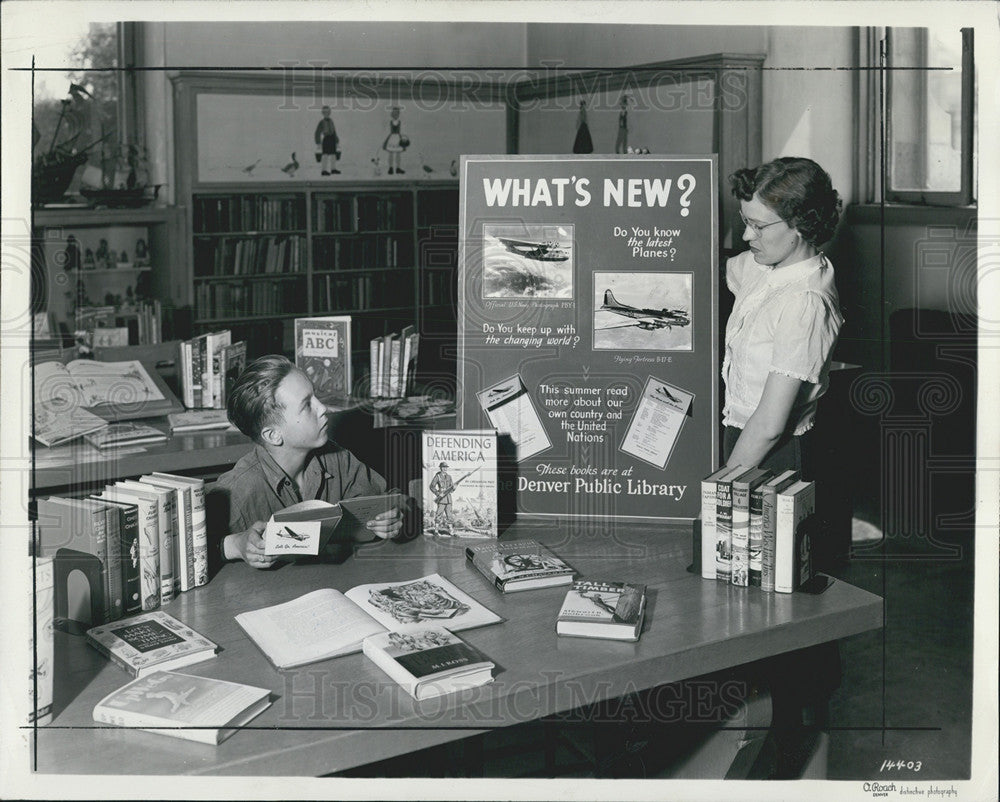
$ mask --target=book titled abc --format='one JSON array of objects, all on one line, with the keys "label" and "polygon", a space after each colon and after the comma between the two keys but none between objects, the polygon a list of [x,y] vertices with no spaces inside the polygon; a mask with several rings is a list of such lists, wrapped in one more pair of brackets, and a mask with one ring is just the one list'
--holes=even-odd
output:
[{"label": "book titled abc", "polygon": [[161,611],[154,611],[89,629],[86,634],[88,643],[136,678],[156,671],[164,671],[185,666],[214,657],[217,645],[170,615]]},{"label": "book titled abc", "polygon": [[558,616],[556,631],[560,635],[633,641],[638,640],[644,619],[646,595],[645,585],[588,580],[578,580],[573,583],[564,600]]},{"label": "book titled abc", "polygon": [[323,399],[333,398],[344,399],[351,395],[352,387],[351,356],[351,316],[331,316],[319,318],[296,318],[294,323],[295,341],[295,363],[311,380],[317,397]]}]

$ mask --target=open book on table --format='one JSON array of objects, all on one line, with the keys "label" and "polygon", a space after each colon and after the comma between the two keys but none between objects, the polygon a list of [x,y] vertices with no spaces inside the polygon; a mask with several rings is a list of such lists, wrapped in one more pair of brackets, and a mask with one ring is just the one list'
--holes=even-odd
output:
[{"label": "open book on table", "polygon": [[35,404],[53,409],[70,411],[81,407],[108,421],[158,416],[181,411],[183,407],[156,371],[149,369],[139,360],[112,362],[78,359],[65,363],[50,361],[35,365],[33,369]]},{"label": "open book on table", "polygon": [[437,573],[412,580],[359,585],[343,593],[329,588],[314,591],[282,604],[239,614],[234,618],[275,667],[284,669],[360,651],[365,638],[383,632],[412,632],[438,626],[457,631],[500,622],[500,617]]}]

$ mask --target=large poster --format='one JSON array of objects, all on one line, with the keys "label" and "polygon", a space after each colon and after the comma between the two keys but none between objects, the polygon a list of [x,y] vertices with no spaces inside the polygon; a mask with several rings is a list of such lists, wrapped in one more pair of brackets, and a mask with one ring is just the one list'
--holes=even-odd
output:
[{"label": "large poster", "polygon": [[718,397],[716,160],[714,156],[521,156],[464,156],[461,166],[461,228],[459,290],[459,423],[464,428],[494,427],[505,437],[514,471],[509,480],[519,514],[668,519],[692,519],[700,513],[699,480],[716,467]]}]

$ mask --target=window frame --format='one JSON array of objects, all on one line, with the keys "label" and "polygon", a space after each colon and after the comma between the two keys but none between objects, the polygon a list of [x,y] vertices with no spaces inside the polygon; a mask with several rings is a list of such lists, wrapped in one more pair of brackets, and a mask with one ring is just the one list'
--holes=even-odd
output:
[{"label": "window frame", "polygon": [[[974,189],[974,153],[975,141],[974,98],[975,80],[974,57],[974,33],[972,28],[962,28],[961,148],[960,161],[960,188],[954,191],[936,190],[901,190],[892,186],[892,99],[893,95],[892,28],[886,28],[880,44],[882,65],[880,70],[883,104],[881,110],[884,127],[884,137],[881,150],[883,163],[882,182],[885,200],[889,202],[917,205],[936,206],[967,206],[975,204]],[[926,41],[927,28],[919,29]]]}]

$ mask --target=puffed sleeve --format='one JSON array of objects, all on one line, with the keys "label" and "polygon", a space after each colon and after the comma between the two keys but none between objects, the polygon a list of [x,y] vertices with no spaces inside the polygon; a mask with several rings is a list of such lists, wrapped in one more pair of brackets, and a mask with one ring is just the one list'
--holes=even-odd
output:
[{"label": "puffed sleeve", "polygon": [[734,295],[738,295],[740,287],[742,286],[745,272],[745,254],[741,254],[734,257],[729,258],[726,263],[726,282],[729,289]]},{"label": "puffed sleeve", "polygon": [[769,370],[806,382],[816,384],[820,383],[823,371],[828,365],[839,334],[842,319],[840,313],[819,293],[807,291],[794,294],[788,299],[781,311],[775,330],[772,359]]}]

